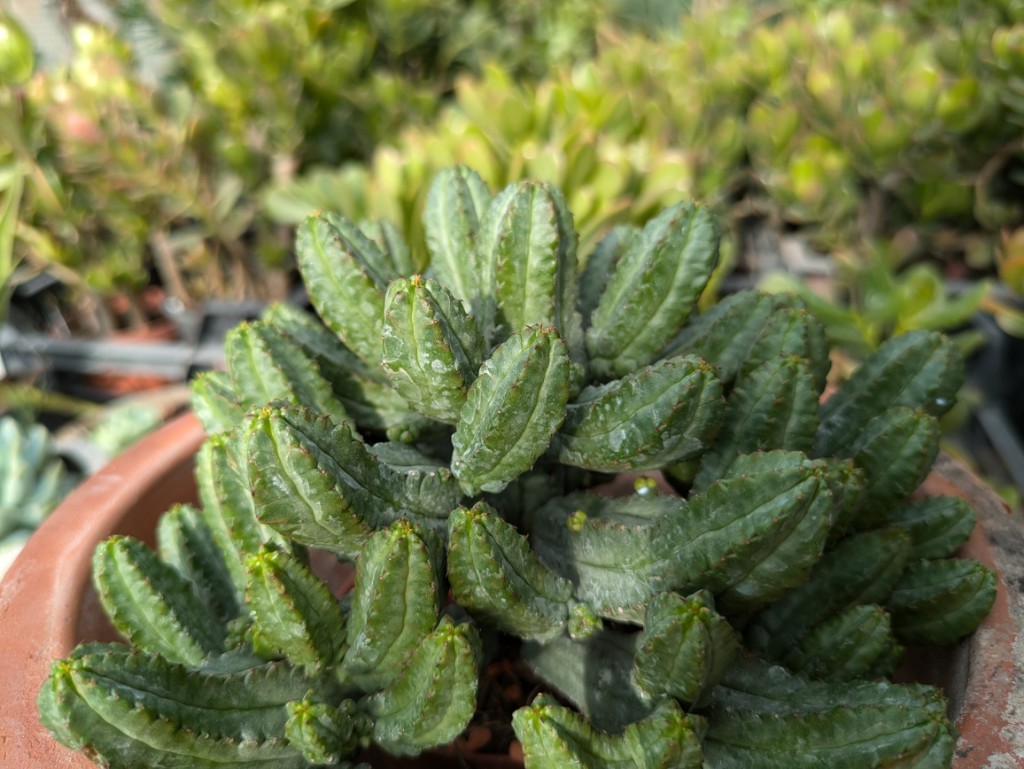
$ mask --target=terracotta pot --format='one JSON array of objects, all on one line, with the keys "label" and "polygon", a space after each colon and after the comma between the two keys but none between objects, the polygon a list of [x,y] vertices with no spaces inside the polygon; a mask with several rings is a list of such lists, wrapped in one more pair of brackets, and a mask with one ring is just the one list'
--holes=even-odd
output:
[{"label": "terracotta pot", "polygon": [[932,496],[944,495],[962,498],[973,507],[979,522],[967,543],[961,548],[960,555],[977,559],[997,572],[999,579],[996,601],[990,613],[975,633],[951,647],[909,649],[901,674],[904,680],[916,680],[941,686],[950,700],[950,716],[960,733],[953,765],[955,769],[1011,769],[1024,766],[1024,529],[1019,514],[1011,514],[1003,500],[960,463],[941,454],[921,490]]},{"label": "terracotta pot", "polygon": [[[113,533],[125,533],[151,540],[156,520],[173,502],[194,501],[193,457],[204,436],[198,423],[191,414],[178,418],[139,443],[72,493],[33,537],[0,586],[0,677],[4,689],[0,704],[0,765],[29,769],[91,768],[94,764],[58,744],[39,723],[34,700],[53,660],[67,655],[79,641],[114,639],[90,585],[89,564],[94,544]],[[943,686],[950,698],[951,715],[961,733],[954,769],[1007,769],[1024,763],[1024,587],[1024,528],[1012,519],[1001,500],[964,467],[942,456],[924,487],[924,493],[960,496],[974,507],[980,523],[962,553],[987,563],[1000,573],[999,595],[992,613],[975,634],[952,648],[913,650],[903,675]],[[522,766],[514,757],[474,755],[457,745],[413,762],[374,754],[372,764],[380,769],[407,767],[469,767],[499,769]]]},{"label": "terracotta pot", "polygon": [[0,700],[0,766],[33,769],[94,768],[91,762],[56,742],[39,722],[35,701],[53,659],[64,657],[79,641],[116,639],[99,605],[90,580],[91,553],[98,542],[115,533],[128,534],[152,542],[157,519],[171,504],[196,500],[192,463],[205,434],[194,416],[187,413],[149,435],[71,493],[35,533],[0,584],[0,675],[5,695]]}]

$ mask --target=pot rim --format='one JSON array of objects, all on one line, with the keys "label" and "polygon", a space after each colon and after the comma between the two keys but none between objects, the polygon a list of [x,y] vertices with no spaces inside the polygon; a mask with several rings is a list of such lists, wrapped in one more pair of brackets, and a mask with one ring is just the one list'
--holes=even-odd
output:
[{"label": "pot rim", "polygon": [[928,671],[916,680],[942,686],[950,702],[950,717],[960,734],[955,749],[953,769],[995,769],[999,766],[1024,766],[1024,529],[1003,500],[964,464],[945,454],[940,454],[922,488],[929,494],[957,497],[968,503],[976,513],[977,521],[970,538],[956,554],[961,557],[973,558],[994,569],[997,575],[997,592],[993,607],[974,633],[961,640],[947,651],[948,669]]},{"label": "pot rim", "polygon": [[53,660],[66,656],[80,639],[102,635],[102,626],[82,621],[80,607],[91,601],[91,555],[96,543],[115,533],[146,536],[129,518],[139,501],[188,501],[195,493],[189,489],[195,455],[205,436],[199,421],[189,412],[173,419],[138,442],[70,493],[30,539],[0,584],[0,680],[4,685],[4,695],[0,700],[0,765],[29,769],[88,768],[94,764],[55,741],[39,720],[35,701]]}]

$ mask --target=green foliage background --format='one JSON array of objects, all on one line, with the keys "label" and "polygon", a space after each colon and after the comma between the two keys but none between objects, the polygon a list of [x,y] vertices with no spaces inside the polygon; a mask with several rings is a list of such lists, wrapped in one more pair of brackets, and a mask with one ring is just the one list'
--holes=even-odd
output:
[{"label": "green foliage background", "polygon": [[[690,197],[709,203],[729,225],[724,272],[750,264],[745,237],[752,224],[799,238],[829,256],[839,279],[827,304],[816,303],[835,340],[860,357],[886,337],[913,328],[957,328],[979,307],[994,313],[1010,331],[1024,327],[1013,300],[1024,288],[1021,125],[1024,121],[1024,14],[1018,2],[825,2],[742,3],[731,0],[545,4],[451,0],[382,3],[306,0],[299,3],[119,3],[123,32],[78,27],[76,55],[68,67],[5,86],[3,178],[8,201],[19,198],[19,217],[10,251],[25,264],[59,269],[66,280],[101,293],[133,296],[155,277],[187,304],[209,297],[284,295],[291,265],[289,227],[317,208],[394,221],[421,256],[424,236],[417,229],[428,177],[451,163],[469,163],[494,187],[528,176],[553,182],[565,189],[585,246],[616,224],[645,221],[656,209]],[[165,64],[155,79],[124,38],[144,30],[148,55]],[[998,281],[962,295],[956,281],[981,277]],[[768,285],[795,290],[786,280]]]}]

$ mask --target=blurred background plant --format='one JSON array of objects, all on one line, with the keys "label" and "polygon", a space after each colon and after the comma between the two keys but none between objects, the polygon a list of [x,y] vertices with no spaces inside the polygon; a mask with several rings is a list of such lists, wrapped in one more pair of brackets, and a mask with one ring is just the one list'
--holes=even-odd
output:
[{"label": "blurred background plant", "polygon": [[[104,27],[74,3],[65,4],[75,50],[67,63],[35,73],[7,45],[14,78],[4,78],[6,157],[19,159],[4,206],[19,211],[9,250],[27,263],[67,266],[62,276],[106,295],[124,294],[118,310],[129,323],[153,311],[137,298],[153,281],[186,306],[209,296],[281,298],[290,286],[288,228],[313,207],[364,210],[412,231],[426,176],[452,161],[473,164],[496,186],[528,175],[557,181],[570,190],[586,240],[621,222],[626,200],[637,217],[686,195],[714,204],[734,222],[735,263],[743,268],[750,222],[767,222],[779,232],[795,232],[817,251],[900,251],[894,271],[926,260],[953,279],[993,276],[1014,292],[1024,288],[1021,248],[1024,99],[1024,14],[1013,0],[880,3],[812,0],[766,3],[611,0],[550,5],[479,0],[232,2],[121,0],[110,4]],[[1022,318],[1001,298],[990,292],[977,302],[1020,327]],[[869,286],[878,266],[866,257]]]},{"label": "blurred background plant", "polygon": [[4,322],[17,260],[14,246],[26,177],[31,173],[34,167],[30,151],[23,143],[20,122],[19,88],[31,78],[34,70],[34,54],[31,41],[23,28],[14,18],[0,11],[0,322]]},{"label": "blurred background plant", "polygon": [[450,95],[457,76],[481,72],[489,60],[500,60],[511,77],[531,83],[556,66],[592,56],[598,27],[610,18],[622,25],[649,25],[661,20],[666,4],[572,2],[538,6],[530,1],[442,0],[369,2],[361,0],[311,0],[263,2],[123,0],[97,14],[94,3],[63,3],[74,49],[67,61],[5,84],[4,151],[22,167],[24,195],[6,199],[18,212],[11,250],[27,264],[54,270],[71,286],[117,302],[86,308],[99,317],[75,319],[88,328],[138,324],[154,311],[139,296],[154,282],[177,304],[190,307],[208,297],[279,299],[290,290],[290,232],[259,215],[258,193],[268,182],[284,183],[316,164],[332,165],[368,157],[379,142],[393,138],[402,126],[430,121]]},{"label": "blurred background plant", "polygon": [[41,420],[38,399],[7,399],[2,405],[10,412],[0,417],[0,579],[32,533],[75,486],[133,444],[157,428],[186,405],[189,391],[185,384],[158,391],[126,396],[104,405],[66,399],[63,404],[48,403],[50,409],[62,407],[66,417],[55,430]]},{"label": "blurred background plant", "polygon": [[[290,227],[314,208],[335,208],[394,221],[420,249],[423,235],[415,230],[426,177],[454,161],[474,165],[495,187],[528,176],[552,180],[568,190],[585,243],[592,243],[610,227],[686,197],[702,198],[727,216],[733,235],[724,273],[735,267],[755,279],[783,264],[752,247],[751,232],[766,227],[823,254],[841,288],[834,297],[854,314],[831,313],[836,339],[851,339],[856,357],[901,326],[888,320],[865,332],[854,323],[875,314],[862,300],[924,261],[944,282],[990,276],[1011,293],[975,290],[928,309],[933,323],[960,324],[966,305],[987,309],[1012,331],[1024,333],[1024,320],[1012,300],[1024,286],[1021,125],[1024,121],[1024,17],[1014,2],[835,3],[824,0],[750,4],[729,0],[536,4],[479,0],[235,2],[125,0],[111,4],[106,26],[92,23],[81,9],[70,13],[74,51],[69,61],[6,85],[5,137],[21,165],[4,203],[18,212],[9,250],[26,265],[54,267],[67,282],[119,300],[106,324],[139,322],[155,311],[142,290],[153,283],[183,307],[210,297],[280,299],[291,289]],[[905,287],[923,285],[919,268]]]},{"label": "blurred background plant", "polygon": [[44,426],[35,423],[24,428],[13,416],[0,417],[0,578],[14,559],[32,532],[54,508],[74,482],[55,452],[52,437]]}]

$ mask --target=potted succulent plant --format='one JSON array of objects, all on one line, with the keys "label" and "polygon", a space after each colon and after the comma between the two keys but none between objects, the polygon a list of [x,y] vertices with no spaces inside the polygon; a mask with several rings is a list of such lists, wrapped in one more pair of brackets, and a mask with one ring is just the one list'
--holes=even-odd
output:
[{"label": "potted succulent plant", "polygon": [[[408,250],[386,225],[357,225],[337,214],[314,214],[298,229],[297,259],[319,319],[282,305],[227,335],[227,371],[202,373],[193,384],[193,405],[208,434],[196,461],[199,505],[176,505],[158,523],[156,551],[127,535],[108,538],[94,551],[93,575],[101,604],[128,644],[85,644],[55,663],[37,698],[41,719],[58,740],[106,766],[351,766],[366,758],[366,747],[409,757],[452,741],[473,719],[481,666],[490,656],[513,649],[546,690],[511,716],[527,767],[950,766],[956,737],[939,689],[888,682],[906,643],[950,644],[974,630],[996,599],[996,575],[974,560],[951,557],[973,528],[972,508],[954,498],[911,500],[938,453],[938,417],[952,405],[963,372],[954,346],[938,333],[911,333],[885,344],[821,406],[830,362],[822,328],[794,297],[746,292],[694,314],[717,259],[718,227],[705,207],[680,202],[641,227],[613,229],[578,270],[573,220],[557,188],[538,182],[515,183],[493,196],[476,174],[463,166],[438,174],[423,215],[431,268],[416,276]],[[310,548],[356,565],[353,589],[338,599],[309,565]],[[597,490],[614,478],[631,478],[635,493],[611,498]],[[672,483],[676,494],[659,492],[657,471]]]}]

